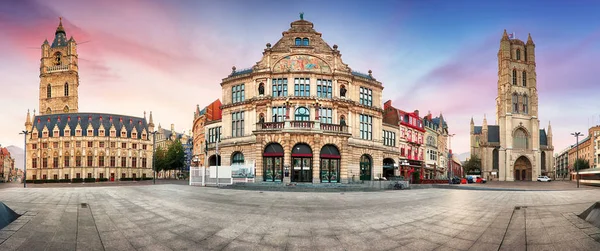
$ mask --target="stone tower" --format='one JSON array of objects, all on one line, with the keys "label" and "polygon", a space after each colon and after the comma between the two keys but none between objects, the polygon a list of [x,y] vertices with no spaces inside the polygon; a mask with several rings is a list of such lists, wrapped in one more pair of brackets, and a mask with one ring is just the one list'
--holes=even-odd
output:
[{"label": "stone tower", "polygon": [[40,69],[39,104],[39,114],[42,115],[60,113],[73,113],[78,112],[78,89],[79,83],[77,45],[73,37],[67,38],[66,33],[63,27],[62,17],[56,30],[54,39],[51,46],[46,39],[41,47],[42,49]]}]

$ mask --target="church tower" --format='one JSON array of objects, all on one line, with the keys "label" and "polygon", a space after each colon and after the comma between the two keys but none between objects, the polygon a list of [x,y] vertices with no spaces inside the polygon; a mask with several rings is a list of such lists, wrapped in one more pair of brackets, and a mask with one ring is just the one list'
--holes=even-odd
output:
[{"label": "church tower", "polygon": [[67,38],[66,33],[63,27],[61,18],[58,26],[56,30],[54,39],[51,46],[46,39],[41,47],[42,51],[40,69],[39,104],[39,115],[62,113],[74,113],[78,112],[78,89],[79,83],[77,45],[73,37]]}]

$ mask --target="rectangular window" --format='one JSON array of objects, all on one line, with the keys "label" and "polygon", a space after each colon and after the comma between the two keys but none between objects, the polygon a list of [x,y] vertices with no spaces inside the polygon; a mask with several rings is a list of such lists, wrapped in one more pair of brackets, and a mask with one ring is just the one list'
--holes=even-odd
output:
[{"label": "rectangular window", "polygon": [[59,159],[58,157],[54,157],[53,160],[53,168],[58,168],[59,166]]},{"label": "rectangular window", "polygon": [[92,177],[92,173],[88,173],[87,176],[88,179],[91,179]]},{"label": "rectangular window", "polygon": [[389,146],[396,146],[396,137],[395,132],[394,132],[383,130],[383,141],[384,145]]},{"label": "rectangular window", "polygon": [[110,167],[115,167],[116,165],[116,158],[115,156],[111,156],[110,159]]},{"label": "rectangular window", "polygon": [[126,148],[127,147],[127,143],[122,143],[121,146],[121,148]]},{"label": "rectangular window", "polygon": [[286,107],[282,106],[280,107],[272,107],[272,122],[284,122],[286,114]]},{"label": "rectangular window", "polygon": [[100,148],[104,148],[105,146],[105,142],[99,142],[99,146]]},{"label": "rectangular window", "polygon": [[121,157],[121,167],[126,167],[126,157]]},{"label": "rectangular window", "polygon": [[287,95],[288,85],[287,87],[288,82],[287,78],[284,79],[282,78],[278,79],[272,79],[272,96],[275,97],[283,97],[287,96]]},{"label": "rectangular window", "polygon": [[142,158],[142,168],[146,168],[147,166],[147,158]]},{"label": "rectangular window", "polygon": [[83,157],[79,156],[76,156],[76,167],[81,167],[82,163],[82,159],[81,158]]},{"label": "rectangular window", "polygon": [[65,148],[69,148],[70,146],[70,142],[64,142],[64,146]]},{"label": "rectangular window", "polygon": [[65,156],[64,159],[64,167],[70,167],[70,158],[69,156]]},{"label": "rectangular window", "polygon": [[32,168],[37,168],[37,158],[32,158]]},{"label": "rectangular window", "polygon": [[122,178],[126,178],[126,173],[122,173],[121,179]]},{"label": "rectangular window", "polygon": [[99,178],[102,179],[104,178],[104,173],[99,173]]},{"label": "rectangular window", "polygon": [[319,119],[320,123],[331,124],[333,123],[332,118],[332,109],[330,108],[320,108],[319,111]]},{"label": "rectangular window", "polygon": [[54,149],[58,148],[59,143],[57,142],[53,142],[53,148],[56,148]]},{"label": "rectangular window", "polygon": [[37,149],[37,144],[32,144],[32,149]]},{"label": "rectangular window", "polygon": [[244,112],[242,111],[240,112],[236,112],[232,113],[232,137],[237,137],[244,136]]},{"label": "rectangular window", "polygon": [[48,158],[43,158],[42,161],[43,161],[42,166],[42,168],[47,168],[48,162]]},{"label": "rectangular window", "polygon": [[48,143],[42,143],[42,149],[47,149],[48,147]]},{"label": "rectangular window", "polygon": [[81,141],[76,141],[76,147],[79,148],[81,147]]},{"label": "rectangular window", "polygon": [[361,139],[370,140],[372,140],[372,116],[360,114],[359,116],[360,122],[360,135]]},{"label": "rectangular window", "polygon": [[232,87],[232,103],[234,103],[243,102],[245,99],[245,88],[244,84],[239,84],[241,85],[236,85]]},{"label": "rectangular window", "polygon": [[132,168],[136,168],[137,166],[137,159],[138,158],[134,157],[132,159]]},{"label": "rectangular window", "polygon": [[136,143],[132,143],[132,149],[137,149],[137,144]]},{"label": "rectangular window", "polygon": [[372,106],[372,90],[368,88],[360,87],[360,96],[359,98],[360,104],[367,106]]},{"label": "rectangular window", "polygon": [[93,165],[93,156],[87,156],[87,166],[90,167]]},{"label": "rectangular window", "polygon": [[143,150],[147,150],[147,145],[146,144],[142,144],[142,148]]},{"label": "rectangular window", "polygon": [[294,95],[297,96],[307,97],[310,96],[310,79],[308,78],[295,78],[294,81]]},{"label": "rectangular window", "polygon": [[116,147],[116,143],[115,142],[111,142],[110,145],[111,148],[115,148]]},{"label": "rectangular window", "polygon": [[98,162],[98,166],[100,167],[104,167],[105,161],[105,160],[104,156],[100,156]]},{"label": "rectangular window", "polygon": [[317,97],[324,98],[332,98],[332,82],[331,80],[317,79]]},{"label": "rectangular window", "polygon": [[87,147],[89,148],[93,147],[93,142],[92,141],[88,141],[87,143]]},{"label": "rectangular window", "polygon": [[221,127],[216,127],[212,128],[209,128],[209,131],[207,139],[207,143],[214,143],[218,141],[220,141],[221,131]]},{"label": "rectangular window", "polygon": [[64,174],[64,178],[67,179],[69,179],[69,174]]}]

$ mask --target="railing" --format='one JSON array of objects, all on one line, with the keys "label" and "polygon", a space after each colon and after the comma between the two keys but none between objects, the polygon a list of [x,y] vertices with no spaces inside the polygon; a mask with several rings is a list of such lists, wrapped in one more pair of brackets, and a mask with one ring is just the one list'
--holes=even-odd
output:
[{"label": "railing", "polygon": [[331,124],[321,123],[320,126],[323,131],[342,132],[347,133],[348,131],[348,127],[346,126],[342,126],[338,124]]},{"label": "railing", "polygon": [[296,128],[309,129],[314,128],[314,122],[312,121],[290,121],[290,124],[291,128]]},{"label": "railing", "polygon": [[284,122],[265,122],[261,123],[257,123],[257,130],[280,130],[284,128]]},{"label": "railing", "polygon": [[57,65],[55,66],[48,66],[47,68],[47,72],[54,72],[65,71],[69,70],[69,69],[68,65]]}]

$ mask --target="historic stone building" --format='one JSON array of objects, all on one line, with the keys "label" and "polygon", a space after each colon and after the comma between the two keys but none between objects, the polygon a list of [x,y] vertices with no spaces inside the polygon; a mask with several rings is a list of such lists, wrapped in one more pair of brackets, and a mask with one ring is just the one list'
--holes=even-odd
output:
[{"label": "historic stone building", "polygon": [[[185,144],[189,138],[193,137],[184,133],[186,132],[180,133],[175,131],[174,124],[171,124],[171,126],[170,130],[162,128],[160,124],[160,122],[157,129],[157,130],[155,142],[156,149],[160,148],[165,150],[169,148],[170,145],[177,140],[178,140],[183,144]],[[153,140],[155,139],[150,139]]]},{"label": "historic stone building", "polygon": [[[598,164],[598,160],[600,157],[600,150],[597,149],[600,144],[600,126],[593,126],[588,129],[587,135],[583,134],[579,137],[582,138],[575,144],[569,147],[568,147],[566,159],[568,164],[568,168],[571,172],[572,179],[575,179],[575,171],[576,173],[575,161],[577,158],[582,159],[588,161],[590,168],[596,168]],[[580,170],[584,169],[581,166],[579,169]]]},{"label": "historic stone building", "polygon": [[443,179],[447,178],[448,174],[447,172],[449,165],[447,161],[449,152],[447,147],[448,129],[447,125],[443,118],[442,114],[438,117],[433,118],[430,112],[423,119],[425,131],[425,158],[426,166],[429,171],[433,170],[428,177],[431,178]]},{"label": "historic stone building", "polygon": [[149,134],[153,131],[152,112],[148,123],[144,112],[144,117],[137,117],[113,114],[91,113],[78,113],[78,89],[79,85],[77,45],[72,37],[67,40],[65,31],[60,21],[52,46],[45,40],[42,46],[42,50],[40,70],[39,103],[40,114],[31,116],[28,110],[25,126],[29,134],[26,140],[27,154],[26,158],[27,180],[43,179],[104,178],[115,180],[121,178],[141,178],[152,175],[152,142]]},{"label": "historic stone building", "polygon": [[[267,43],[261,59],[250,69],[239,70],[234,67],[232,73],[222,80],[222,120],[206,125],[205,134],[209,136],[211,128],[220,128],[219,151],[222,165],[242,164],[255,166],[256,181],[275,182],[297,182],[332,183],[374,179],[383,176],[383,166],[395,162],[398,155],[397,148],[384,146],[382,119],[382,83],[377,81],[370,72],[365,74],[354,71],[343,62],[337,45],[329,46],[314,28],[313,23],[305,20],[293,21],[289,30],[283,32],[283,37],[273,45]],[[209,161],[218,159],[214,156],[216,144],[208,143]]]},{"label": "historic stone building", "polygon": [[4,182],[8,181],[9,179],[13,177],[13,172],[15,171],[15,167],[14,166],[15,160],[11,155],[7,148],[5,147],[0,146],[0,180]]},{"label": "historic stone building", "polygon": [[535,58],[535,45],[530,35],[526,43],[518,39],[510,39],[505,30],[500,43],[498,55],[498,95],[496,99],[496,120],[499,125],[488,125],[486,117],[484,117],[482,126],[475,126],[471,118],[470,132],[471,153],[480,157],[482,161],[482,173],[483,177],[498,179],[502,181],[529,180],[535,181],[538,175],[548,173],[553,166],[554,159],[553,155],[552,134],[550,124],[548,124],[548,131],[541,129],[538,117],[538,103],[537,80]]},{"label": "historic stone building", "polygon": [[219,98],[201,110],[198,104],[194,113],[193,129],[193,155],[192,166],[204,166],[205,164],[206,156],[205,158],[206,144],[205,143],[208,135],[205,135],[205,128],[206,124],[215,121],[220,121],[222,112],[220,107],[222,105]]}]

